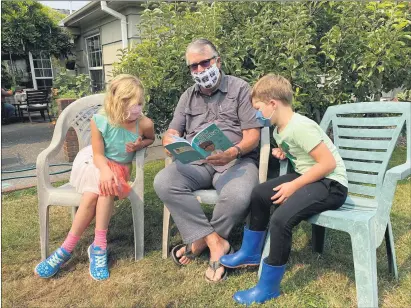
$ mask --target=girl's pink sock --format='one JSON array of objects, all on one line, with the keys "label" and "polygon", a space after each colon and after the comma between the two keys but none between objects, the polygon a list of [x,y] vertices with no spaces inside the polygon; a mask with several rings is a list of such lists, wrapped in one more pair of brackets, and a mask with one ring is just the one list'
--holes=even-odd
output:
[{"label": "girl's pink sock", "polygon": [[97,246],[104,250],[108,249],[107,248],[107,234],[108,230],[98,230],[96,229],[95,231],[94,246]]},{"label": "girl's pink sock", "polygon": [[77,236],[71,233],[69,233],[67,237],[63,243],[61,247],[65,249],[67,252],[71,253],[74,249],[76,245],[80,238],[80,236]]}]

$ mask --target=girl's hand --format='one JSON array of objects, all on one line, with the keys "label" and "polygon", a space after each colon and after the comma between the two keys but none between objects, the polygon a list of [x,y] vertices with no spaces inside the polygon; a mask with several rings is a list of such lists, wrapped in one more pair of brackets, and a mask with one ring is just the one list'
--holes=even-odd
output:
[{"label": "girl's hand", "polygon": [[287,200],[298,188],[293,182],[286,182],[274,188],[273,189],[273,190],[278,192],[272,197],[271,196],[271,200],[273,200],[273,204],[281,204]]},{"label": "girl's hand", "polygon": [[286,155],[285,154],[282,150],[281,148],[273,148],[272,151],[272,155],[276,158],[280,160],[282,160],[286,159]]},{"label": "girl's hand", "polygon": [[141,150],[144,146],[142,137],[140,135],[135,142],[130,142],[126,144],[126,152],[133,152]]},{"label": "girl's hand", "polygon": [[119,194],[118,189],[118,179],[108,166],[100,172],[100,182],[99,187],[102,195],[105,196],[114,196]]}]

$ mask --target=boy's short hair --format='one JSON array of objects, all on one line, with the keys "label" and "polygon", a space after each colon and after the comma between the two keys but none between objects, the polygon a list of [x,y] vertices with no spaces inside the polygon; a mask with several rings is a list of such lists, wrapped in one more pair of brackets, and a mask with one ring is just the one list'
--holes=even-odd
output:
[{"label": "boy's short hair", "polygon": [[279,75],[269,74],[259,79],[252,89],[251,96],[252,100],[258,99],[264,101],[262,102],[267,102],[273,99],[282,101],[285,105],[292,105],[293,97],[293,92],[292,87],[289,81],[285,78]]}]

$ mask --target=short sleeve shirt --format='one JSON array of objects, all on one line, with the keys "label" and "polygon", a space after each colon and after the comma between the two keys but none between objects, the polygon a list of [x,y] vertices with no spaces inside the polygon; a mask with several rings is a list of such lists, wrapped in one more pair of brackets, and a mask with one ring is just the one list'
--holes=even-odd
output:
[{"label": "short sleeve shirt", "polygon": [[287,157],[293,166],[296,172],[302,174],[306,173],[316,162],[309,153],[319,144],[322,142],[326,145],[333,155],[336,162],[336,168],[329,174],[325,177],[334,180],[347,187],[348,183],[346,171],[344,163],[334,144],[317,123],[306,117],[296,113],[294,113],[291,119],[285,128],[279,133],[276,127],[273,133],[273,136],[278,146],[285,152]]},{"label": "short sleeve shirt", "polygon": [[[182,95],[175,110],[173,118],[168,128],[176,130],[181,134],[185,135],[187,140],[191,142],[192,138],[200,131],[209,124],[214,123],[220,128],[233,144],[239,143],[242,139],[242,130],[254,128],[261,128],[261,124],[256,120],[256,111],[252,106],[250,98],[250,87],[247,82],[239,78],[222,73],[220,85],[216,91],[210,96],[202,94],[198,85],[194,85],[186,90]],[[257,159],[257,148],[244,156]]]},{"label": "short sleeve shirt", "polygon": [[106,116],[99,114],[94,114],[93,119],[98,129],[101,133],[104,140],[104,153],[107,158],[116,162],[126,164],[131,163],[134,157],[135,152],[126,153],[126,143],[131,142],[135,142],[138,137],[138,129],[136,128],[136,133],[131,132],[127,130],[122,127],[117,127],[110,125]]}]

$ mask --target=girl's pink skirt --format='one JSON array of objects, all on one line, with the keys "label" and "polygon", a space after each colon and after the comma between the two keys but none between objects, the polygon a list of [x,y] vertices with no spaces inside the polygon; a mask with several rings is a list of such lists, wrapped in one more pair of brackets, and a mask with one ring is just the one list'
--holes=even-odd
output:
[{"label": "girl's pink skirt", "polygon": [[[74,161],[70,177],[70,185],[74,187],[78,193],[90,192],[101,195],[99,187],[100,171],[93,163],[93,154],[91,145],[82,149],[77,155]],[[128,166],[109,160],[107,161],[110,168],[116,176],[118,180],[118,199],[124,199],[129,195],[131,188],[127,182],[130,177],[130,171]]]}]

